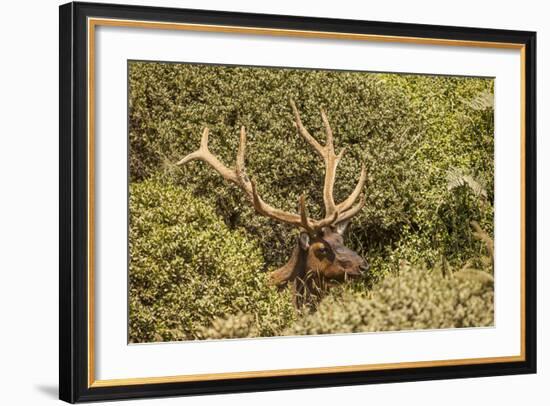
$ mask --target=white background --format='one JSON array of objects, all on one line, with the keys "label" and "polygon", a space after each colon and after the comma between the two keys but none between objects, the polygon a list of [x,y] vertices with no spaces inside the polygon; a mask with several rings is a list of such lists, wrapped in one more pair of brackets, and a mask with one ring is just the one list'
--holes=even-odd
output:
[{"label": "white background", "polygon": [[[481,50],[477,48],[423,46],[414,44],[377,43],[360,41],[335,41],[264,36],[199,33],[183,31],[150,30],[99,26],[96,30],[96,158],[96,209],[95,247],[96,313],[96,379],[184,375],[202,373],[247,371],[455,359],[519,355],[520,351],[520,317],[519,313],[520,275],[520,52],[516,50]],[[127,137],[127,59],[185,61],[233,64],[428,73],[495,77],[495,232],[495,327],[451,330],[335,335],[316,337],[295,337],[140,345],[127,346],[127,300],[121,293],[127,291]]]},{"label": "white background", "polygon": [[[38,405],[57,402],[57,270],[58,230],[57,200],[58,62],[58,1],[12,2],[2,8],[0,82],[0,180],[1,184],[0,215],[0,308],[1,316],[0,353],[1,403]],[[221,1],[180,1],[132,2],[128,3],[300,15],[533,30],[538,31],[538,112],[539,190],[538,203],[541,208],[549,192],[543,185],[548,166],[542,159],[550,153],[548,141],[542,135],[548,132],[548,120],[542,117],[542,111],[549,111],[545,97],[550,91],[544,71],[548,69],[548,47],[546,41],[550,32],[544,2],[497,2],[461,1],[443,5],[439,2],[386,1],[369,4],[352,0],[326,3],[289,1],[253,2],[234,0],[229,3]],[[314,402],[318,404],[353,402],[386,404],[461,405],[465,403],[510,405],[523,403],[529,398],[534,405],[547,404],[550,393],[548,388],[550,360],[543,344],[550,338],[547,326],[542,320],[548,309],[549,301],[540,294],[549,287],[544,274],[544,238],[550,224],[539,209],[539,289],[539,373],[535,376],[521,376],[337,388],[186,398],[187,404],[200,405],[220,403],[246,405]],[[182,399],[166,399],[124,403],[129,404],[181,404]]]}]

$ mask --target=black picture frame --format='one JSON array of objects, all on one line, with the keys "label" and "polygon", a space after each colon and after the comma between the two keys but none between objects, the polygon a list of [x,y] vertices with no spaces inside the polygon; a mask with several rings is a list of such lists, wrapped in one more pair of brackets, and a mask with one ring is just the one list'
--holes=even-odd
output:
[{"label": "black picture frame", "polygon": [[[135,6],[85,3],[76,2],[60,6],[60,33],[59,37],[60,63],[60,103],[59,107],[60,141],[59,173],[60,189],[59,315],[60,319],[59,334],[59,398],[68,402],[76,402],[151,397],[243,392],[442,379],[535,373],[536,369],[536,33],[532,32],[333,19]],[[525,274],[524,287],[524,359],[520,361],[378,370],[212,380],[204,381],[155,383],[94,387],[89,381],[88,281],[87,277],[88,255],[88,220],[87,213],[89,201],[87,169],[87,128],[88,122],[87,95],[87,21],[88,17],[248,27],[416,38],[517,44],[523,47],[525,55],[524,88],[524,181]]]}]

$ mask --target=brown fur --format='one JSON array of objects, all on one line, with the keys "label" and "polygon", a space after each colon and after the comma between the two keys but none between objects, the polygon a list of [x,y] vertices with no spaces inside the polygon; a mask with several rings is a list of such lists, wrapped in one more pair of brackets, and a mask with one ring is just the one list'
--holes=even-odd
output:
[{"label": "brown fur", "polygon": [[322,234],[311,236],[304,233],[300,236],[288,262],[282,267],[270,274],[271,282],[280,288],[284,288],[289,282],[293,284],[294,303],[297,308],[309,307],[314,308],[334,281],[343,281],[349,278],[360,276],[363,269],[367,267],[366,262],[356,253],[344,245],[342,235],[328,227],[322,230]]}]

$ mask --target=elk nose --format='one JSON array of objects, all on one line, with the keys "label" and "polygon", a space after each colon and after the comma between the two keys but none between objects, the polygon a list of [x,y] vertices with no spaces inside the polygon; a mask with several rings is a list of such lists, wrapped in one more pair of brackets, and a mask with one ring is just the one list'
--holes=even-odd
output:
[{"label": "elk nose", "polygon": [[366,262],[364,262],[358,267],[362,270],[360,271],[368,271],[370,269],[370,265]]}]

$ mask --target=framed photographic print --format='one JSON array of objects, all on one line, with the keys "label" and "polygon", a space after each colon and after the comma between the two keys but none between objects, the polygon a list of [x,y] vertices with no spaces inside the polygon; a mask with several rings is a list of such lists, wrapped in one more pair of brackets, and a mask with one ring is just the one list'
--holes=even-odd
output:
[{"label": "framed photographic print", "polygon": [[530,32],[69,2],[60,7],[60,398],[68,402],[298,388],[528,373],[536,372],[536,304],[535,33]]}]

